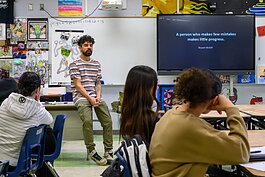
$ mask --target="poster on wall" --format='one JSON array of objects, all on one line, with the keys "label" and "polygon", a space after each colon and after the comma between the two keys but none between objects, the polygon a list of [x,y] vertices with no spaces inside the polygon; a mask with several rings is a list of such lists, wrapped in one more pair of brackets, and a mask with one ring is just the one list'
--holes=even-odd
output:
[{"label": "poster on wall", "polygon": [[27,39],[27,19],[25,18],[16,18],[18,19],[14,19],[14,24],[10,24],[10,31],[7,32],[11,34],[7,34],[9,35],[8,36],[10,35],[10,44],[17,44],[18,41],[26,41]]},{"label": "poster on wall", "polygon": [[35,18],[31,18],[33,19],[28,19],[27,24],[28,34],[27,32],[28,41],[47,41],[48,39],[48,31],[47,26],[48,28],[48,19],[46,18],[37,19]]},{"label": "poster on wall", "polygon": [[2,23],[0,23],[0,40],[6,40],[6,24]]},{"label": "poster on wall", "polygon": [[82,16],[82,0],[58,0],[58,15],[61,16]]},{"label": "poster on wall", "polygon": [[81,30],[73,30],[69,31],[65,30],[55,30],[55,32],[53,36],[51,47],[52,53],[52,59],[51,63],[52,69],[52,82],[70,82],[69,69],[69,64],[75,60],[80,54],[77,43],[79,38],[83,35],[83,31]]},{"label": "poster on wall", "polygon": [[47,50],[49,49],[49,45],[48,41],[28,41],[27,43],[27,47],[29,50],[33,50],[42,49]]},{"label": "poster on wall", "polygon": [[48,51],[41,51],[43,50],[37,51],[37,50],[35,51],[28,51],[27,54],[26,66],[26,70],[29,71],[38,73],[41,79],[41,83],[44,84],[48,83],[49,68],[48,57]]},{"label": "poster on wall", "polygon": [[26,70],[26,59],[14,59],[13,62],[13,77],[15,78],[19,78]]},{"label": "poster on wall", "polygon": [[260,84],[265,84],[265,66],[258,66],[258,70],[257,75],[259,85]]},{"label": "poster on wall", "polygon": [[9,70],[10,75],[12,75],[13,63],[13,61],[8,59],[7,60],[3,59],[1,59],[0,62],[0,68],[2,69]]},{"label": "poster on wall", "polygon": [[[175,0],[142,0],[142,16],[156,17],[157,14],[172,14],[176,13],[177,9],[177,1]],[[181,4],[184,4],[182,3],[184,2],[180,1]]]},{"label": "poster on wall", "polygon": [[4,47],[0,47],[0,58],[13,58],[12,50],[12,46],[2,46]]}]

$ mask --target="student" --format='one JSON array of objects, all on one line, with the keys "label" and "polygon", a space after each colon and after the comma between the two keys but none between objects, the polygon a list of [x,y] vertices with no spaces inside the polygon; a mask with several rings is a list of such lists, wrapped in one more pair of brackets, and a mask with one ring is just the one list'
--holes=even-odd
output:
[{"label": "student", "polygon": [[[93,46],[95,42],[93,38],[88,35],[84,35],[79,39],[78,44],[81,54],[79,58],[70,64],[71,87],[73,94],[73,100],[78,110],[79,115],[83,123],[83,131],[84,139],[87,150],[87,160],[89,157],[99,165],[105,165],[113,160],[113,154],[112,150],[113,146],[112,129],[112,122],[110,114],[106,103],[102,100],[101,93],[101,84],[100,79],[102,78],[101,71],[101,67],[100,63],[92,58],[91,57],[93,50]],[[99,155],[95,149],[95,144],[93,138],[93,126],[92,107],[94,109],[103,129],[103,141],[105,152],[103,158]]]},{"label": "student", "polygon": [[[10,171],[14,170],[18,160],[21,146],[27,129],[31,127],[38,126],[41,124],[51,124],[53,121],[52,115],[48,112],[40,102],[40,87],[41,81],[40,76],[33,72],[26,72],[21,75],[18,84],[18,89],[19,93],[11,93],[3,102],[0,108],[0,161],[9,160],[10,167],[9,169]],[[51,129],[47,130],[46,141],[48,142],[45,148],[45,154],[49,154],[53,152],[55,148],[55,141]]]},{"label": "student", "polygon": [[[196,68],[192,68],[183,72],[179,77],[176,86],[176,94],[177,98],[183,101],[183,104],[168,111],[160,120],[156,125],[152,138],[150,148],[150,157],[152,169],[152,176],[157,177],[167,176],[168,177],[202,177],[206,174],[207,169],[210,164],[236,164],[248,162],[250,149],[247,137],[247,130],[243,118],[240,116],[239,111],[226,97],[220,94],[222,86],[219,78],[210,71]],[[219,112],[224,111],[227,115],[227,123],[230,129],[228,134],[219,130],[215,129],[208,123],[204,120],[200,118],[200,114],[205,114],[214,109]],[[230,175],[224,175],[227,177]]]},{"label": "student", "polygon": [[9,77],[9,72],[3,69],[0,69],[0,106],[1,104],[4,100],[5,99],[13,92],[17,92],[17,83],[14,78]]},{"label": "student", "polygon": [[152,108],[153,102],[158,103],[156,98],[157,84],[157,75],[155,71],[151,68],[147,66],[135,66],[128,73],[125,85],[124,92],[124,96],[122,105],[121,109],[120,130],[120,136],[123,137],[128,136],[132,138],[135,134],[139,134],[143,139],[146,142],[147,146],[149,145],[154,128],[155,124],[157,121],[157,116],[156,112]]}]

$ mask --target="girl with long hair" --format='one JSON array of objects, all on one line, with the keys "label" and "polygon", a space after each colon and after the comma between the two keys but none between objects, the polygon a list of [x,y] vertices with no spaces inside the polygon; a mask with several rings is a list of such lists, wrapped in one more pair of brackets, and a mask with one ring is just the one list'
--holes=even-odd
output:
[{"label": "girl with long hair", "polygon": [[142,139],[149,145],[154,128],[155,124],[157,121],[157,111],[152,110],[152,106],[154,102],[159,103],[156,97],[157,89],[157,75],[155,71],[151,68],[147,66],[140,65],[132,68],[128,73],[125,85],[124,92],[124,96],[121,110],[120,131],[120,137],[128,136],[131,138],[136,134],[141,135]]}]

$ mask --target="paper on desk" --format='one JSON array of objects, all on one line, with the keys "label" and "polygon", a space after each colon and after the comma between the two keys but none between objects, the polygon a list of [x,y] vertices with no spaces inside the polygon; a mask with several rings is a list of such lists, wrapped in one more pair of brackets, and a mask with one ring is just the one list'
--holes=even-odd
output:
[{"label": "paper on desk", "polygon": [[241,164],[241,166],[245,167],[250,168],[261,171],[265,171],[265,162],[251,162],[253,163]]},{"label": "paper on desk", "polygon": [[[245,164],[241,164],[241,166],[254,169],[256,170],[265,171],[265,161],[260,161],[262,162],[253,162]],[[260,151],[262,152],[256,153],[257,155],[260,154],[265,154],[265,147],[263,146],[264,147],[260,147],[250,148],[250,152],[256,151]]]},{"label": "paper on desk", "polygon": [[250,148],[250,152],[257,151],[262,151],[256,154],[265,154],[265,146],[261,146],[263,147],[256,147]]}]

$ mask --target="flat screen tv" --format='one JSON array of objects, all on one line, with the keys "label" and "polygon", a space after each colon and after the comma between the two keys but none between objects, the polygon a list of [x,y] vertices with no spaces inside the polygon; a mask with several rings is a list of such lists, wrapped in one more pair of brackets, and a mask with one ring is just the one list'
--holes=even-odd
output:
[{"label": "flat screen tv", "polygon": [[157,16],[157,70],[159,75],[170,75],[179,73],[183,70],[191,67],[208,68],[219,74],[250,74],[255,73],[255,15],[195,15],[173,14],[170,15],[162,14]]}]

